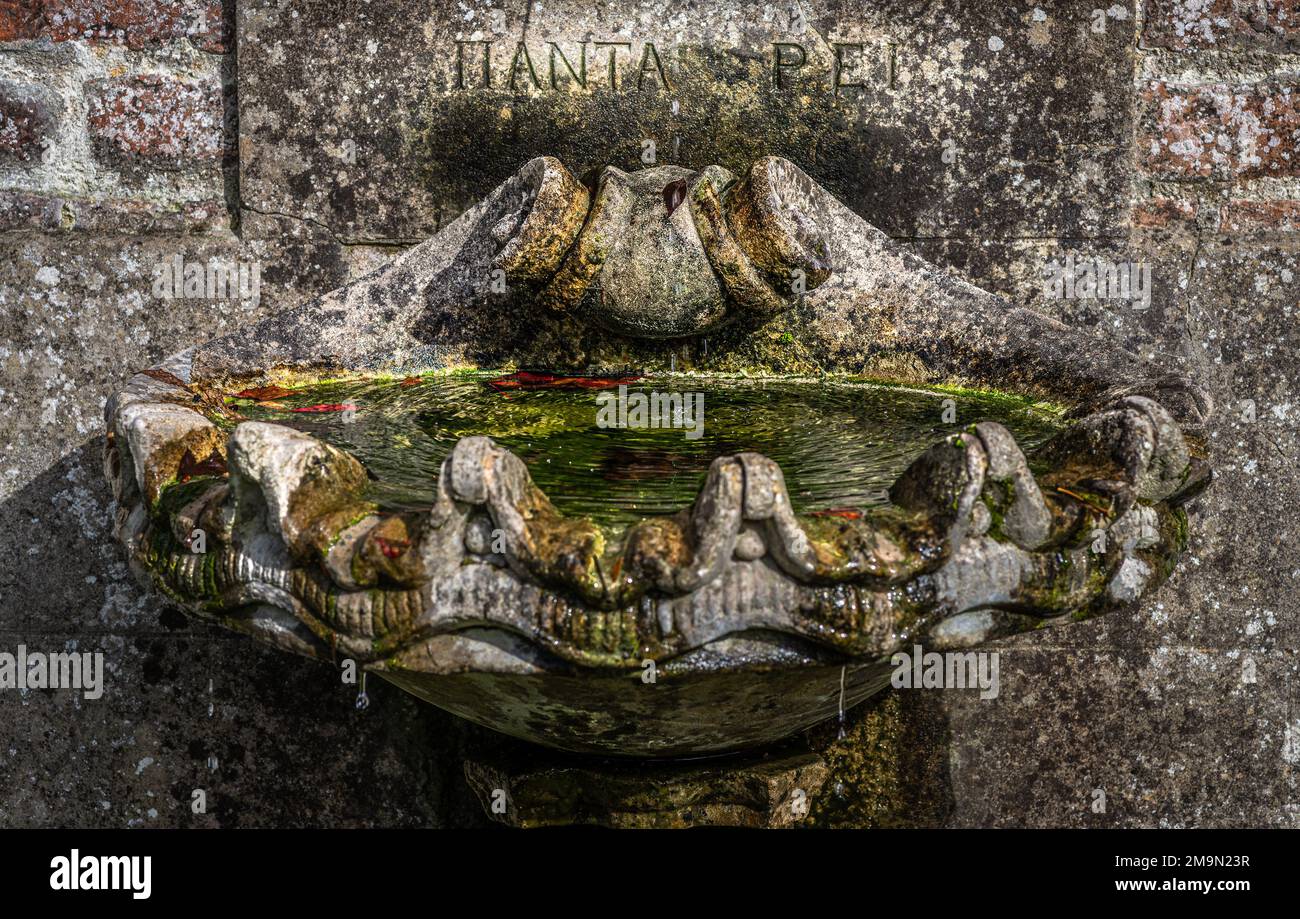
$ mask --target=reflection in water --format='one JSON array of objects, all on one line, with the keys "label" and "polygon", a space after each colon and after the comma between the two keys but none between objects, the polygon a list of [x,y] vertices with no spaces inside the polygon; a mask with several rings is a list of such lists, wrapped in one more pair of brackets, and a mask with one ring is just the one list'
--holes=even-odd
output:
[{"label": "reflection in water", "polygon": [[[427,506],[434,498],[439,466],[458,438],[485,434],[526,461],[534,480],[563,513],[587,516],[616,529],[647,515],[671,513],[691,504],[712,461],[719,456],[750,450],[762,453],[781,464],[796,512],[851,517],[861,508],[886,503],[885,490],[919,453],[946,435],[977,421],[996,420],[1006,425],[1026,450],[1044,441],[1057,427],[1052,415],[1017,401],[991,395],[937,393],[859,383],[722,379],[679,376],[616,380],[631,393],[704,393],[703,436],[689,440],[681,428],[602,428],[597,425],[598,397],[608,386],[564,378],[556,385],[500,386],[501,377],[457,374],[396,381],[337,383],[303,388],[266,405],[240,407],[246,417],[278,422],[312,434],[355,454],[372,474],[372,497],[387,508]],[[306,406],[355,406],[350,412],[294,412]],[[957,423],[943,423],[945,399],[955,399]]]}]

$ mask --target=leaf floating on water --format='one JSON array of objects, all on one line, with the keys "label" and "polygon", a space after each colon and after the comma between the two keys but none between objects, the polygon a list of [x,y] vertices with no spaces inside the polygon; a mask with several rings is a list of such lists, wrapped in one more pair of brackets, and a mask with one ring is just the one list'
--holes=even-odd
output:
[{"label": "leaf floating on water", "polygon": [[288,410],[295,413],[321,413],[351,411],[355,411],[357,407],[355,404],[341,403],[328,403],[294,408]]},{"label": "leaf floating on water", "polygon": [[862,511],[856,508],[844,507],[837,507],[810,512],[809,516],[820,517],[832,517],[850,520],[856,520],[861,519],[863,515]]},{"label": "leaf floating on water", "polygon": [[273,385],[268,386],[249,388],[234,394],[235,398],[249,399],[259,402],[272,401],[292,394],[292,390]]},{"label": "leaf floating on water", "polygon": [[641,379],[639,375],[595,376],[566,376],[528,371],[519,371],[487,382],[496,391],[519,389],[581,389],[596,390],[607,389],[631,383]]},{"label": "leaf floating on water", "polygon": [[220,453],[214,452],[201,461],[197,460],[191,451],[187,449],[180,460],[177,473],[177,480],[183,483],[197,476],[217,476],[226,475],[228,470],[224,459]]}]

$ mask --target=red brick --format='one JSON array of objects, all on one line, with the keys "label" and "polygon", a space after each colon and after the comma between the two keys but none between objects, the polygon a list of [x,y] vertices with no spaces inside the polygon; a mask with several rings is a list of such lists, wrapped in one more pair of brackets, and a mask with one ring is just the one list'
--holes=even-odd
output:
[{"label": "red brick", "polygon": [[1220,207],[1220,231],[1249,234],[1276,232],[1294,232],[1300,228],[1300,201],[1290,199],[1278,200],[1262,200],[1232,199]]},{"label": "red brick", "polygon": [[1134,226],[1145,228],[1162,228],[1195,222],[1198,204],[1194,201],[1157,196],[1136,204],[1133,209],[1132,220]]},{"label": "red brick", "polygon": [[0,41],[48,38],[54,41],[82,40],[90,43],[124,44],[133,50],[188,38],[196,47],[206,51],[226,52],[230,43],[221,0],[0,0]]},{"label": "red brick", "polygon": [[1147,170],[1157,176],[1171,178],[1211,177],[1221,179],[1300,175],[1300,101],[1291,85],[1274,83],[1239,85],[1181,85],[1152,81],[1142,95],[1148,108],[1142,146]]},{"label": "red brick", "polygon": [[97,154],[108,158],[149,159],[161,165],[166,161],[180,166],[190,162],[218,159],[223,153],[223,104],[219,86],[184,82],[168,77],[148,75],[87,83],[89,103],[88,123]]},{"label": "red brick", "polygon": [[12,41],[38,38],[42,33],[42,2],[38,0],[0,0],[0,41]]},{"label": "red brick", "polygon": [[51,118],[46,107],[29,93],[12,84],[0,83],[0,160],[31,162],[39,159],[43,150],[42,140],[47,136]]},{"label": "red brick", "polygon": [[1300,49],[1300,3],[1275,0],[1147,0],[1143,46],[1168,48],[1177,50],[1200,49],[1290,51]]}]

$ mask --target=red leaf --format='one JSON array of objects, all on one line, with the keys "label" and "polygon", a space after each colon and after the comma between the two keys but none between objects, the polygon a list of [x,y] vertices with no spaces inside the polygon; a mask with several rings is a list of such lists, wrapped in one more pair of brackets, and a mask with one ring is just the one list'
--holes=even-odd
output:
[{"label": "red leaf", "polygon": [[642,377],[631,375],[607,376],[561,376],[553,374],[528,371],[520,371],[491,381],[487,384],[498,391],[517,389],[587,389],[591,390],[611,388],[637,381]]},{"label": "red leaf", "polygon": [[235,398],[250,399],[260,402],[278,399],[292,394],[292,390],[287,389],[277,386],[270,386],[256,387],[243,390],[235,394]]},{"label": "red leaf", "polygon": [[667,212],[670,216],[685,199],[688,191],[688,183],[686,179],[681,179],[665,185],[662,195]]},{"label": "red leaf", "polygon": [[168,371],[156,368],[152,368],[140,371],[141,374],[166,383],[182,388],[189,389],[188,385],[182,380],[174,374]]},{"label": "red leaf", "polygon": [[841,507],[810,512],[810,516],[819,517],[832,517],[851,520],[861,519],[863,515],[861,511],[855,508]]},{"label": "red leaf", "polygon": [[322,413],[348,411],[352,411],[356,410],[357,406],[353,404],[341,403],[333,403],[331,404],[320,404],[309,406],[290,409],[291,412],[300,413]]}]

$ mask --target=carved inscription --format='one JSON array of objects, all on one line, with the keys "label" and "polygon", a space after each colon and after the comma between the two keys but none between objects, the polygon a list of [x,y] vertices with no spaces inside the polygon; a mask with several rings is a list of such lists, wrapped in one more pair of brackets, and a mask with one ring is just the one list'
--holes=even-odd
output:
[{"label": "carved inscription", "polygon": [[511,43],[493,40],[457,40],[455,56],[455,88],[557,89],[566,81],[586,90],[599,78],[607,88],[618,89],[632,85],[639,91],[651,80],[668,89],[672,88],[658,49],[652,42],[635,43],[630,41],[583,41],[570,44],[567,52],[558,42],[546,41],[544,50],[521,41]]},{"label": "carved inscription", "polygon": [[[592,40],[534,43],[501,39],[455,40],[453,90],[492,89],[509,91],[556,90],[561,88],[642,90],[651,85],[673,90],[671,50],[658,48],[654,42],[630,40]],[[769,50],[770,86],[775,89],[790,89],[811,81],[836,94],[852,89],[882,86],[895,88],[898,47],[891,42],[831,42],[814,55],[803,42],[773,41]]]}]

